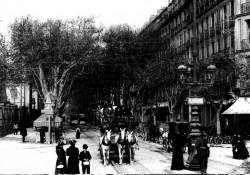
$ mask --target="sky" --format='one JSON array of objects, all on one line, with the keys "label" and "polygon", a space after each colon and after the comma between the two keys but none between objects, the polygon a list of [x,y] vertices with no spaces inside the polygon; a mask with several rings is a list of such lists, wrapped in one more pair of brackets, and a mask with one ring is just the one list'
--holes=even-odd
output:
[{"label": "sky", "polygon": [[23,16],[30,15],[34,19],[38,19],[45,22],[48,18],[57,19],[70,19],[75,18],[79,16],[86,17],[94,16],[97,25],[101,25],[105,27],[112,25],[127,23],[134,28],[141,28],[144,23],[148,21],[151,15],[157,14],[157,10],[168,5],[168,0],[0,0],[0,4],[1,8],[0,13],[0,33],[8,36],[8,28],[9,24],[13,23],[15,19]]}]

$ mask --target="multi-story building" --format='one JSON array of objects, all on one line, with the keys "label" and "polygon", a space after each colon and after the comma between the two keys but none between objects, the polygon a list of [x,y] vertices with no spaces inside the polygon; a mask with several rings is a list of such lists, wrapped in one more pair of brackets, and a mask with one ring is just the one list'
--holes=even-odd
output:
[{"label": "multi-story building", "polygon": [[[197,51],[197,63],[204,61],[207,62],[211,61],[211,57],[212,57],[219,53],[226,55],[230,58],[238,58],[240,54],[244,53],[243,57],[246,63],[247,54],[250,54],[250,1],[248,0],[172,0],[172,2],[152,19],[144,29],[145,30],[153,30],[156,35],[162,40],[166,41],[167,48],[164,46],[160,52],[173,52],[177,59],[183,60],[186,65],[193,65],[193,56],[194,50]],[[200,107],[200,122],[203,127],[208,127],[213,126],[216,122],[216,111],[211,104],[205,104]],[[177,106],[175,121],[186,122],[190,121],[191,115],[190,107],[184,103],[181,103],[181,105]],[[235,124],[233,117],[226,116],[221,118],[222,131],[225,132],[227,127],[232,128],[234,131],[240,129]],[[231,85],[225,80],[216,83],[213,89],[213,93],[221,95],[227,93],[228,86]],[[235,87],[229,88],[235,90],[238,88],[242,90],[244,80],[238,83],[237,88]],[[205,75],[198,74],[198,81]],[[222,111],[229,106],[222,106]],[[194,17],[196,26],[194,28]],[[247,87],[245,83],[243,87]]]}]

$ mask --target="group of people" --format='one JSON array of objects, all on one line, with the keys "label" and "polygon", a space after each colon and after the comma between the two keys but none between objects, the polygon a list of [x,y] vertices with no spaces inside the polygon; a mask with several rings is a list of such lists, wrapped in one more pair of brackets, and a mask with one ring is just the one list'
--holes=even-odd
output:
[{"label": "group of people", "polygon": [[249,157],[249,153],[245,145],[244,139],[243,138],[241,134],[240,133],[236,133],[233,138],[232,145],[233,158],[238,159],[245,159]]},{"label": "group of people", "polygon": [[[184,164],[183,153],[183,148],[186,143],[189,142],[188,147],[188,153],[190,154],[192,153],[191,146],[192,143],[191,142],[188,138],[184,139],[183,135],[177,132],[173,138],[173,146],[172,144],[173,150],[173,154],[172,159],[171,170],[182,170],[186,168]],[[209,146],[207,140],[207,136],[205,132],[201,132],[201,135],[197,140],[195,147],[199,161],[200,165],[200,169],[202,174],[206,173],[209,154]]]},{"label": "group of people", "polygon": [[[23,144],[25,141],[26,143],[25,138],[27,135],[27,131],[25,122],[21,122],[23,123],[20,123],[20,135],[22,135],[22,140]],[[17,135],[19,130],[18,124],[16,123],[14,123],[13,127],[13,131],[14,135]]]},{"label": "group of people", "polygon": [[[65,174],[63,173],[72,174],[80,174],[79,165],[79,161],[81,161],[82,168],[82,172],[85,174],[90,174],[90,165],[91,155],[89,151],[87,151],[88,147],[87,143],[82,146],[83,149],[84,150],[79,153],[79,149],[76,147],[75,146],[76,141],[75,140],[71,140],[69,141],[70,147],[66,149],[66,153],[63,147],[64,143],[65,142],[59,141],[57,146],[56,147],[56,152],[57,156],[56,165],[55,174]],[[68,156],[68,163],[66,157],[66,156]]]}]

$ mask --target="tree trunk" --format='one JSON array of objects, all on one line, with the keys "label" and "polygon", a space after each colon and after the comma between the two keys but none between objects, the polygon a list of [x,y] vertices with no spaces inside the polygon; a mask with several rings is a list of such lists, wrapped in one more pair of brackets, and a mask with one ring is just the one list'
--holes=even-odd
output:
[{"label": "tree trunk", "polygon": [[174,120],[174,115],[172,111],[171,111],[169,115],[170,115],[170,117],[169,122],[173,122]]}]

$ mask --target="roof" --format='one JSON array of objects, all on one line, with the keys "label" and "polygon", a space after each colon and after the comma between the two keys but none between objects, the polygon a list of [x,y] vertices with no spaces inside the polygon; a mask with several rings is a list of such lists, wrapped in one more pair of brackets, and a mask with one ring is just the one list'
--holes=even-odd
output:
[{"label": "roof", "polygon": [[[48,115],[44,114],[41,115],[41,116],[36,119],[33,123],[34,126],[38,127],[45,126],[49,126],[49,120]],[[62,119],[60,117],[56,116],[55,121],[56,127],[59,127],[61,122],[62,122]],[[51,119],[51,123],[53,126],[53,122]]]},{"label": "roof", "polygon": [[223,114],[250,114],[250,98],[244,97],[239,97],[234,104],[230,106],[227,110],[222,113]]}]

